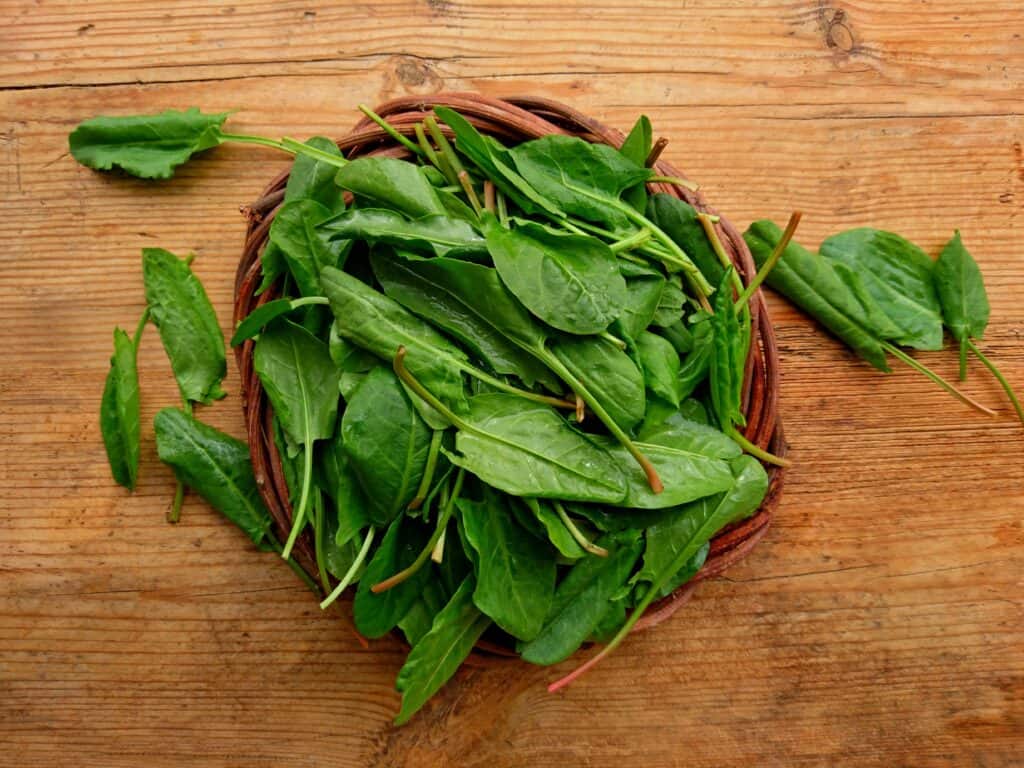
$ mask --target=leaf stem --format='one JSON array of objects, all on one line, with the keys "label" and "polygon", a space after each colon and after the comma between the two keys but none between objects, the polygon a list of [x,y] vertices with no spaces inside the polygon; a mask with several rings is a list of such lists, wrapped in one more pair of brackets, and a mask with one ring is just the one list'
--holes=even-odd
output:
[{"label": "leaf stem", "polygon": [[464,168],[457,173],[457,177],[462,189],[466,195],[472,207],[478,218],[482,215],[483,208],[476,192],[473,186],[468,173]]},{"label": "leaf stem", "polygon": [[506,227],[508,226],[509,216],[507,206],[507,202],[505,196],[500,189],[496,189],[496,198],[498,219],[502,225]]},{"label": "leaf stem", "polygon": [[629,437],[610,416],[589,390],[580,382],[555,354],[544,348],[538,351],[542,360],[586,402],[597,417],[634,458],[643,470],[653,493],[661,493],[664,487],[653,464],[637,447]]},{"label": "leaf stem", "polygon": [[415,510],[421,507],[424,500],[429,492],[438,461],[444,430],[434,430],[432,434],[426,464],[421,482],[414,497],[406,507],[410,510]]},{"label": "leaf stem", "polygon": [[393,360],[393,369],[396,375],[418,396],[425,402],[436,410],[458,428],[475,432],[476,430],[467,422],[459,417],[423,386],[407,369],[404,364],[404,360],[407,353],[406,347],[402,344],[397,350]]},{"label": "leaf stem", "polygon": [[441,564],[443,561],[444,550],[446,541],[446,529],[441,531],[441,535],[437,541],[434,548],[431,553],[431,559],[434,563]]},{"label": "leaf stem", "polygon": [[[312,477],[312,439],[305,443],[303,448],[304,458],[302,488],[300,499],[298,506],[294,511],[292,526],[290,533],[282,553],[283,558],[288,559],[299,533],[306,524],[305,517]],[[307,422],[306,427],[306,435],[310,434],[311,428]]]},{"label": "leaf stem", "polygon": [[617,241],[609,244],[609,247],[613,253],[619,254],[624,251],[629,251],[645,243],[651,239],[652,235],[650,229],[642,228],[637,233]]},{"label": "leaf stem", "polygon": [[[318,585],[294,559],[289,558],[285,561],[288,565],[311,591],[318,595],[322,593]],[[282,552],[282,546],[279,540],[273,534],[269,529],[264,536],[269,542],[272,550],[279,554]]]},{"label": "leaf stem", "polygon": [[496,188],[494,184],[490,179],[486,179],[483,184],[484,196],[484,209],[493,214],[496,212]]},{"label": "leaf stem", "polygon": [[415,574],[426,564],[446,527],[455,507],[456,502],[461,492],[465,471],[460,469],[457,475],[451,492],[448,496],[436,523],[435,530],[425,546],[410,565],[386,579],[371,586],[371,592],[378,594],[397,586]]},{"label": "leaf stem", "polygon": [[726,270],[732,269],[732,279],[734,287],[737,293],[741,294],[744,288],[741,277],[735,268],[720,239],[714,225],[719,219],[715,216],[701,212],[697,214],[697,218],[704,230],[707,238],[720,262]]},{"label": "leaf stem", "polygon": [[439,168],[452,185],[461,186],[457,175],[463,168],[457,157],[453,159],[453,152],[445,152],[446,148],[451,151],[451,145],[446,141],[437,124],[431,117],[426,117],[423,122],[431,137],[437,145],[436,156]]},{"label": "leaf stem", "polygon": [[569,516],[560,501],[554,499],[553,503],[556,513],[575,541],[586,551],[600,557],[607,557],[609,553],[607,549],[593,543],[582,533]]},{"label": "leaf stem", "polygon": [[766,463],[782,467],[787,467],[792,466],[792,462],[789,460],[771,453],[759,447],[755,444],[751,442],[733,426],[727,433],[730,438],[734,440],[745,452]]},{"label": "leaf stem", "polygon": [[924,375],[963,403],[988,415],[995,416],[995,412],[979,403],[959,390],[953,385],[912,357],[887,341],[881,341],[881,346],[900,360]]},{"label": "leaf stem", "polygon": [[277,149],[292,154],[303,154],[340,168],[349,162],[343,158],[320,150],[288,137],[277,140],[267,137],[242,134],[220,133],[221,140],[260,145]]},{"label": "leaf stem", "polygon": [[389,123],[365,104],[359,104],[358,107],[360,111],[374,122],[387,134],[393,139],[419,157],[423,157],[423,151],[418,145],[399,132]]},{"label": "leaf stem", "polygon": [[754,293],[762,283],[781,257],[793,236],[801,220],[802,212],[796,211],[792,213],[786,228],[769,257],[763,264],[753,279],[742,291],[736,300],[735,306],[740,307],[745,306]]},{"label": "leaf stem", "polygon": [[680,177],[655,175],[647,178],[647,183],[664,183],[682,187],[694,192],[699,189],[699,185],[689,180]]},{"label": "leaf stem", "polygon": [[322,494],[318,491],[313,501],[314,517],[313,525],[314,529],[314,551],[319,575],[324,592],[330,592],[330,587],[326,567],[325,539],[323,527],[324,523],[324,511]]},{"label": "leaf stem", "polygon": [[[414,127],[414,131],[419,145],[422,149],[422,156],[425,156],[430,163],[442,173],[449,182],[453,181],[446,172],[446,168],[442,166],[436,152],[429,142],[424,131],[422,124],[418,123]],[[456,184],[452,186],[459,187]]]},{"label": "leaf stem", "polygon": [[455,364],[467,374],[501,391],[518,396],[524,399],[563,409],[575,409],[575,403],[555,397],[544,395],[515,387],[493,376],[470,364],[455,359]]},{"label": "leaf stem", "polygon": [[[168,510],[165,518],[168,523],[175,524],[179,522],[183,505],[186,489],[181,480],[176,480],[175,494],[172,501],[172,505]],[[182,392],[182,410],[190,417],[193,413],[192,404]]]},{"label": "leaf stem", "polygon": [[978,348],[971,338],[966,337],[969,348],[988,369],[999,382],[1003,388],[1011,402],[1020,420],[1024,425],[1024,411],[1019,400],[1011,386],[1000,371]]},{"label": "leaf stem", "polygon": [[324,610],[332,604],[344,591],[352,582],[358,570],[365,561],[371,547],[375,534],[375,528],[371,525],[367,531],[364,541],[356,558],[339,583],[335,588],[320,604],[321,610]]},{"label": "leaf stem", "polygon": [[135,329],[132,342],[135,354],[137,354],[139,349],[144,329],[150,317],[150,307],[147,305],[144,309]]}]

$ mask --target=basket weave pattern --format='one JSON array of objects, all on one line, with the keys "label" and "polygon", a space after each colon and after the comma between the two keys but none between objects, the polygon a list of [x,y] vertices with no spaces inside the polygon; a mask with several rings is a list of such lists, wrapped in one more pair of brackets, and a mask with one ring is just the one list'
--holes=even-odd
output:
[{"label": "basket weave pattern", "polygon": [[[409,136],[435,105],[455,108],[481,131],[512,145],[554,132],[575,135],[586,140],[618,147],[624,139],[623,134],[556,102],[532,96],[499,100],[472,94],[451,93],[389,101],[375,110],[400,132]],[[743,398],[747,440],[782,457],[787,449],[777,409],[779,374],[776,340],[761,290],[750,301],[753,322],[752,341],[747,361]],[[253,340],[236,347],[248,441],[258,486],[274,520],[277,536],[283,541],[290,531],[292,512],[282,466],[273,438],[271,407],[253,367]],[[781,494],[785,470],[769,466],[770,487],[757,514],[720,532],[712,541],[706,563],[693,579],[669,596],[649,607],[634,629],[652,626],[671,615],[686,601],[699,581],[721,573],[748,553],[767,530]],[[236,324],[257,307],[279,296],[274,286],[257,297],[256,291],[262,280],[260,254],[267,241],[270,224],[283,199],[288,172],[273,179],[259,199],[247,207],[248,227],[244,248],[236,275],[234,320]],[[369,119],[364,119],[337,144],[346,157],[377,155],[407,158],[409,153]],[[755,265],[740,233],[723,217],[715,224],[725,249],[746,283],[755,275]],[[701,211],[714,214],[701,192],[666,184],[651,184],[648,191],[675,195]],[[314,579],[318,578],[311,531],[307,530],[298,538],[293,556]],[[660,176],[683,176],[676,168],[657,158],[666,142],[659,140],[648,162]],[[485,650],[501,651],[482,643]]]}]

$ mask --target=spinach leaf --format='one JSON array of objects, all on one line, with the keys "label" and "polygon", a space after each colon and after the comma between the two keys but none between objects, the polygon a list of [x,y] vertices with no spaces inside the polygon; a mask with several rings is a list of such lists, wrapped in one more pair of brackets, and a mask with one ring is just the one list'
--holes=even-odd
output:
[{"label": "spinach leaf", "polygon": [[707,237],[706,232],[697,217],[696,209],[672,195],[659,193],[650,197],[647,209],[647,217],[677,243],[693,261],[710,283],[718,285],[726,268],[720,261]]},{"label": "spinach leaf", "polygon": [[182,260],[164,249],[143,248],[142,268],[146,299],[184,400],[207,404],[226,395],[219,386],[226,373],[225,345],[218,321],[203,286],[191,271],[188,260]]},{"label": "spinach leaf", "polygon": [[710,388],[713,410],[721,430],[728,435],[735,431],[735,425],[746,424],[742,408],[742,389],[747,348],[737,312],[733,306],[731,295],[732,273],[730,268],[723,277],[715,297],[715,312],[709,319],[713,336],[713,351],[710,364]]},{"label": "spinach leaf", "polygon": [[197,420],[175,408],[166,408],[157,413],[154,423],[157,449],[160,460],[172,468],[178,480],[191,488],[245,532],[258,548],[268,549],[267,537],[272,523],[270,515],[263,503],[257,487],[247,444]]},{"label": "spinach leaf", "polygon": [[381,637],[394,628],[408,612],[421,594],[430,576],[430,568],[421,568],[390,589],[376,593],[372,591],[371,587],[412,564],[429,539],[431,530],[417,520],[401,514],[391,524],[360,580],[353,603],[353,614],[356,627],[361,634],[371,639]]},{"label": "spinach leaf", "polygon": [[659,299],[659,303],[651,323],[660,327],[667,327],[679,322],[683,315],[686,298],[681,286],[681,279],[677,276],[673,276],[666,283]]},{"label": "spinach leaf", "polygon": [[[741,448],[732,440],[722,432],[704,423],[700,423],[687,419],[680,409],[661,424],[640,432],[640,439],[646,444],[658,445],[727,460],[738,458],[742,453]],[[695,404],[703,410],[703,406],[698,401],[686,401]]]},{"label": "spinach leaf", "polygon": [[513,229],[507,229],[492,216],[486,216],[483,223],[489,251],[502,282],[534,315],[553,327],[566,332],[580,335],[597,333],[607,328],[620,313],[625,302],[625,282],[619,270],[616,256],[603,242],[588,236],[558,233],[538,224],[524,221]]},{"label": "spinach leaf", "polygon": [[622,309],[617,321],[618,329],[628,339],[636,339],[653,321],[666,285],[666,279],[655,270],[644,270],[644,272],[625,275],[626,293]]},{"label": "spinach leaf", "polygon": [[522,328],[522,335],[530,335],[543,345],[543,336],[526,311],[504,287],[494,269],[456,259],[442,258],[423,259],[409,254],[377,251],[371,257],[374,274],[388,296],[455,338],[497,373],[515,375],[530,387],[539,382],[552,391],[560,390],[558,379],[531,355],[512,342],[499,330],[497,318],[503,315],[511,320],[506,325]]},{"label": "spinach leaf", "polygon": [[457,413],[465,413],[468,408],[461,375],[468,358],[464,353],[430,325],[409,312],[399,304],[346,273],[332,268],[325,268],[321,277],[322,287],[330,302],[339,335],[384,360],[391,361],[401,345],[408,350],[406,364],[411,372],[450,409]]},{"label": "spinach leaf", "polygon": [[707,377],[709,371],[714,350],[715,339],[711,324],[705,316],[690,327],[693,339],[693,346],[691,352],[681,361],[678,379],[678,395],[680,400],[690,397],[697,388]]},{"label": "spinach leaf", "polygon": [[605,535],[598,543],[610,551],[606,558],[589,555],[578,561],[569,571],[557,587],[552,605],[543,629],[532,641],[518,644],[517,648],[525,661],[541,665],[551,665],[564,660],[579,648],[596,627],[608,609],[610,601],[626,582],[641,554],[642,544],[637,531],[626,531],[621,533]]},{"label": "spinach leaf", "polygon": [[585,556],[586,552],[575,539],[562,520],[549,503],[535,498],[526,498],[521,499],[540,525],[543,534],[563,557],[573,560],[577,560]]},{"label": "spinach leaf", "polygon": [[422,707],[425,702],[444,685],[469,655],[477,641],[490,624],[490,620],[476,608],[472,600],[474,586],[472,577],[467,577],[456,593],[434,619],[429,632],[415,644],[398,676],[396,687],[402,694],[402,706],[394,724],[403,724]]},{"label": "spinach leaf", "polygon": [[320,225],[332,217],[332,211],[314,200],[302,199],[284,203],[275,216],[270,229],[269,241],[283,256],[301,296],[315,296],[320,294],[320,272],[325,266],[340,267],[343,263],[349,243],[332,242]]},{"label": "spinach leaf", "polygon": [[643,419],[645,406],[644,379],[642,372],[624,351],[606,339],[598,337],[566,337],[557,338],[550,346],[550,351],[585,387],[593,397],[622,430],[629,431]]},{"label": "spinach leaf", "polygon": [[238,346],[246,340],[254,337],[260,333],[264,327],[274,320],[292,312],[300,307],[327,303],[326,298],[318,296],[311,296],[306,298],[292,299],[282,298],[267,302],[254,309],[238,325],[230,343],[232,347]]},{"label": "spinach leaf", "polygon": [[253,364],[288,441],[291,455],[295,456],[301,444],[303,451],[303,473],[299,503],[293,513],[293,527],[283,553],[286,559],[299,532],[305,525],[312,482],[313,448],[315,441],[331,438],[334,433],[338,402],[338,372],[330,358],[326,345],[303,328],[288,321],[277,321],[261,335],[255,346]]},{"label": "spinach leaf", "polygon": [[387,525],[412,500],[424,475],[431,438],[430,430],[420,417],[394,374],[386,368],[378,367],[369,373],[349,400],[342,417],[341,428],[345,451],[351,462],[351,466],[370,504],[369,515],[374,525]]},{"label": "spinach leaf", "polygon": [[639,183],[645,182],[652,174],[650,170],[631,161],[609,146],[589,143],[576,137],[552,134],[523,143],[509,152],[521,176],[542,195],[557,204],[562,211],[593,222],[607,224],[617,231],[625,229],[628,225],[626,210],[637,213],[619,199],[623,191]]},{"label": "spinach leaf", "polygon": [[733,482],[728,462],[714,455],[716,450],[697,441],[689,442],[682,441],[676,442],[665,440],[665,445],[637,441],[636,445],[653,464],[662,480],[665,489],[657,494],[650,488],[642,471],[628,460],[628,454],[623,446],[603,436],[594,436],[594,442],[601,446],[622,467],[626,482],[626,495],[618,501],[607,502],[614,506],[636,509],[661,509],[671,507],[725,490]]},{"label": "spinach leaf", "polygon": [[694,340],[693,333],[687,327],[681,319],[667,326],[663,326],[658,331],[660,335],[671,343],[673,347],[680,356],[687,354],[693,350],[694,346]]},{"label": "spinach leaf", "polygon": [[334,537],[336,545],[340,547],[355,539],[361,531],[371,524],[370,505],[364,493],[345,447],[342,432],[344,418],[339,422],[332,440],[322,442],[318,453],[320,476],[318,484],[334,503],[336,514],[335,532]]},{"label": "spinach leaf", "polygon": [[[653,133],[650,121],[646,115],[641,115],[636,122],[619,149],[620,153],[634,164],[645,168],[647,159],[652,149]],[[643,213],[647,205],[646,183],[640,183],[623,191],[622,198],[639,212]]]},{"label": "spinach leaf", "polygon": [[473,597],[474,604],[500,627],[516,638],[526,641],[533,639],[541,629],[554,595],[556,568],[553,550],[538,545],[537,540],[518,524],[503,497],[486,489],[481,502],[460,498],[457,503],[466,537],[475,554],[476,585]]},{"label": "spinach leaf", "polygon": [[110,170],[116,166],[137,177],[153,179],[170,178],[177,166],[186,162],[193,154],[220,144],[223,140],[220,129],[230,113],[204,114],[194,107],[184,111],[168,110],[160,114],[125,117],[97,117],[80,123],[69,136],[69,145],[72,156],[81,164],[97,170]]},{"label": "spinach leaf", "polygon": [[636,342],[643,371],[646,387],[652,392],[678,408],[680,401],[678,389],[680,366],[679,356],[670,342],[663,338],[648,331],[644,331],[637,337]]},{"label": "spinach leaf", "polygon": [[423,592],[403,618],[398,622],[398,626],[402,631],[408,643],[411,647],[415,646],[430,630],[435,617],[445,605],[447,599],[439,581],[432,579],[426,582]]},{"label": "spinach leaf", "polygon": [[990,308],[981,273],[975,260],[963,245],[958,231],[953,238],[947,243],[935,265],[935,286],[940,301],[945,324],[960,346],[960,379],[966,378],[966,358],[968,350],[973,352],[997,379],[1009,398],[1020,420],[1024,424],[1024,409],[1013,389],[1000,371],[976,346],[974,339],[982,337],[987,326]]},{"label": "spinach leaf", "polygon": [[445,452],[453,463],[464,468],[488,484],[512,495],[603,502],[616,502],[622,499],[624,492],[623,472],[609,454],[586,437],[572,429],[553,409],[501,393],[475,395],[471,398],[469,412],[461,420],[455,443],[456,453]]},{"label": "spinach leaf", "polygon": [[434,110],[438,117],[453,130],[456,141],[456,149],[473,163],[506,195],[525,213],[543,211],[550,216],[558,217],[562,214],[556,206],[533,188],[514,168],[514,162],[508,150],[492,137],[482,135],[464,118],[452,109],[438,106]]},{"label": "spinach leaf", "polygon": [[349,162],[337,172],[335,180],[338,185],[359,197],[373,202],[375,206],[397,211],[413,218],[445,214],[445,210],[433,187],[419,166],[402,160],[384,157],[361,157]]},{"label": "spinach leaf", "polygon": [[[681,548],[687,544],[687,535],[690,528],[690,519],[685,515],[681,515],[656,524],[645,531],[645,548],[642,567],[635,577],[636,582],[644,592],[650,588],[650,584],[664,570],[668,568]],[[666,597],[693,577],[703,566],[710,548],[709,543],[704,543],[656,593],[655,599]],[[622,625],[621,620],[615,629]]]},{"label": "spinach leaf", "polygon": [[[836,263],[814,255],[792,240],[786,247],[781,258],[766,278],[766,282],[816,319],[860,356],[882,371],[890,371],[881,340],[894,337],[900,332],[882,311],[861,284],[859,275],[851,270],[840,272],[836,267]],[[782,230],[771,221],[762,220],[752,223],[744,237],[759,267],[768,259],[782,235]]]},{"label": "spinach leaf", "polygon": [[487,247],[484,239],[468,221],[443,215],[433,215],[411,220],[394,211],[374,209],[351,209],[323,223],[323,229],[331,239],[362,240],[373,244],[384,243],[431,255],[445,256],[449,254],[460,257],[476,254],[487,254]]},{"label": "spinach leaf", "polygon": [[897,344],[924,350],[937,350],[942,348],[942,326],[941,309],[936,295],[932,277],[933,261],[917,246],[896,234],[868,228],[858,228],[841,233],[824,240],[820,249],[822,256],[845,265],[859,276],[866,291],[889,318],[899,329],[899,335],[891,337]]},{"label": "spinach leaf", "polygon": [[138,474],[140,455],[140,409],[137,364],[137,341],[145,321],[145,314],[134,342],[121,328],[114,328],[114,353],[112,357],[101,400],[100,415],[100,427],[111,471],[115,481],[129,489],[134,490]]},{"label": "spinach leaf", "polygon": [[[305,144],[317,152],[317,156],[299,154],[295,158],[285,189],[283,204],[306,199],[318,202],[334,214],[344,209],[344,201],[340,190],[334,181],[337,165],[326,161],[321,155],[342,160],[340,151],[334,141],[324,137],[311,137]],[[264,291],[286,272],[287,266],[283,254],[272,242],[268,240],[260,257],[263,279],[257,294]]]}]

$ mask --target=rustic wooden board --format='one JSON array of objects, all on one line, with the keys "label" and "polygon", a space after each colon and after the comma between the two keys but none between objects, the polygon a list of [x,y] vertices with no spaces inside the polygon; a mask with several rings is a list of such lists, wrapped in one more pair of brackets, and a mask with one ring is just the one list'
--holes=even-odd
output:
[{"label": "rustic wooden board", "polygon": [[[771,300],[784,358],[782,408],[795,461],[778,520],[751,558],[709,584],[671,622],[638,637],[567,692],[549,696],[543,686],[559,673],[517,663],[464,671],[409,727],[390,727],[401,648],[389,639],[362,649],[340,612],[325,615],[279,561],[258,553],[202,503],[191,499],[177,528],[162,522],[173,486],[145,431],[140,489],[131,497],[109,481],[95,416],[114,324],[133,326],[141,307],[140,246],[192,251],[227,331],[233,268],[244,229],[238,211],[286,161],[260,149],[217,149],[162,185],[92,174],[66,156],[66,133],[86,116],[177,107],[240,108],[234,128],[272,134],[336,134],[356,121],[355,104],[445,88],[551,95],[625,129],[642,109],[671,142],[668,152],[738,224],[803,208],[802,240],[811,245],[838,228],[872,223],[902,232],[933,252],[959,226],[988,280],[993,312],[984,347],[1024,389],[1024,7],[1016,0],[843,3],[701,0],[635,4],[580,2],[203,2],[2,0],[0,39],[0,317],[6,355],[0,382],[0,573],[0,764],[74,766],[653,766],[1010,766],[1024,761],[1024,529],[1024,434],[995,385],[974,365],[966,390],[1000,410],[997,420],[976,416],[907,370],[885,377],[857,362],[785,304]],[[152,334],[141,355],[144,418],[176,399],[169,369]],[[219,427],[242,434],[236,378],[228,378],[229,399],[203,413]],[[955,376],[954,353],[926,355],[940,373]]]}]

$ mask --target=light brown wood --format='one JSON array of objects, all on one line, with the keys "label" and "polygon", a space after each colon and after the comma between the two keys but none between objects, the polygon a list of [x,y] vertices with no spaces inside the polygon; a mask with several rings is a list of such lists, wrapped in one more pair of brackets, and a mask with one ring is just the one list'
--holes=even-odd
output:
[{"label": "light brown wood", "polygon": [[[856,361],[797,312],[773,298],[784,367],[782,410],[795,461],[777,522],[749,559],[709,584],[667,624],[629,640],[621,651],[559,696],[543,690],[560,672],[517,663],[464,671],[406,728],[389,726],[399,700],[392,687],[403,651],[392,639],[361,648],[340,613],[324,615],[283,564],[258,552],[207,507],[191,498],[177,528],[162,522],[174,487],[145,430],[140,488],[132,497],[109,480],[95,415],[115,325],[133,326],[142,307],[138,249],[153,245],[198,253],[196,264],[227,330],[233,270],[244,228],[238,212],[287,161],[266,149],[226,147],[207,154],[167,183],[151,184],[87,172],[67,157],[66,135],[76,122],[97,113],[129,113],[174,107],[239,108],[232,127],[275,135],[337,134],[356,122],[356,103],[445,88],[548,95],[625,129],[642,109],[671,142],[665,156],[702,183],[715,204],[743,227],[754,218],[805,211],[799,239],[812,246],[840,227],[871,224],[899,231],[934,253],[957,226],[987,278],[993,315],[983,346],[1024,389],[1024,7],[1016,0],[905,2],[455,2],[4,2],[0,3],[0,318],[6,355],[0,379],[0,720],[0,765],[110,766],[833,766],[1011,766],[1024,762],[1024,528],[1024,433],[995,384],[974,364],[965,389],[1000,412],[994,420],[970,412],[907,369],[886,377]],[[169,369],[150,330],[141,355],[144,419],[176,398]],[[230,397],[202,416],[241,436],[237,380],[229,377]],[[955,376],[955,353],[923,355],[944,375]]]}]

